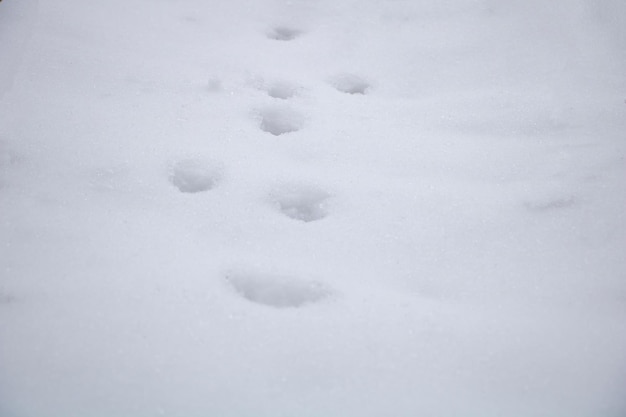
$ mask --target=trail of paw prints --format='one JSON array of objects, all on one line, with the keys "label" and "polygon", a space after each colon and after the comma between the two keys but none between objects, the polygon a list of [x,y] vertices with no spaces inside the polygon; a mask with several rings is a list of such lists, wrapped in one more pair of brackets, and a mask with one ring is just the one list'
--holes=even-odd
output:
[{"label": "trail of paw prints", "polygon": [[[303,128],[305,119],[302,114],[288,107],[267,107],[258,111],[260,129],[265,132],[277,136],[298,131]],[[293,83],[284,81],[276,81],[260,88],[265,91],[269,97],[282,100],[287,100],[297,96],[300,90],[299,86]],[[268,30],[265,34],[267,38],[273,41],[286,42],[295,40],[304,34],[304,31],[291,25],[275,25]]]},{"label": "trail of paw prints", "polygon": [[225,275],[226,283],[233,289],[238,296],[252,303],[260,305],[279,309],[292,308],[299,308],[322,301],[334,293],[329,286],[319,281],[298,279],[289,276],[271,275],[247,272],[232,272]]},{"label": "trail of paw prints", "polygon": [[328,201],[331,195],[318,187],[300,184],[292,184],[279,187],[270,194],[270,198],[275,207],[284,215],[294,220],[301,221],[307,223],[317,221],[323,219],[328,216]]},{"label": "trail of paw prints", "polygon": [[189,158],[177,161],[170,167],[169,182],[182,193],[198,193],[211,190],[219,184],[222,178],[222,169],[216,164],[200,159]]}]

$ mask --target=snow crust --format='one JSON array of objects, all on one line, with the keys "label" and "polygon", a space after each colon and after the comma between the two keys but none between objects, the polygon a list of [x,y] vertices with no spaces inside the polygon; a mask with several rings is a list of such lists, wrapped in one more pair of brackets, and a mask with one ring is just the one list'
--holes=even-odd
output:
[{"label": "snow crust", "polygon": [[416,417],[622,417],[626,413],[626,4],[619,0],[316,0],[109,0],[3,0],[0,4],[0,417],[218,416],[223,417]]}]

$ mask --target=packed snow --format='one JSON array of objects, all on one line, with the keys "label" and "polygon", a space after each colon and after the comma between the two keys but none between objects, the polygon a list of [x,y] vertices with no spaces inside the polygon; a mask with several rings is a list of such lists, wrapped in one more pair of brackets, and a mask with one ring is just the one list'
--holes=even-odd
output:
[{"label": "packed snow", "polygon": [[0,417],[210,416],[215,417],[624,417],[626,410],[626,4],[620,0],[109,0],[3,0],[0,4]]}]

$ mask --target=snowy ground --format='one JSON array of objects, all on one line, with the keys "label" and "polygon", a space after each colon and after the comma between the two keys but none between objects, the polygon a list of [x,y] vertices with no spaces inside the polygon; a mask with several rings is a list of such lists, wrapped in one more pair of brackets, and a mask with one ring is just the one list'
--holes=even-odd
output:
[{"label": "snowy ground", "polygon": [[210,416],[215,417],[624,417],[626,409],[626,8],[620,0],[316,0],[108,0],[5,0],[0,3],[0,417]]}]

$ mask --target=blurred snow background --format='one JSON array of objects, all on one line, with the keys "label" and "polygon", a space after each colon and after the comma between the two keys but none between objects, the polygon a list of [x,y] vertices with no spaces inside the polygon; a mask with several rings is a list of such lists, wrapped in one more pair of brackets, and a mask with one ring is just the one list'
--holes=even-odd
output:
[{"label": "blurred snow background", "polygon": [[79,416],[441,416],[521,416],[620,417],[626,414],[626,24],[626,3],[618,0],[442,0],[290,0],[112,0],[108,2],[5,0],[0,5],[0,415],[8,417]]}]

